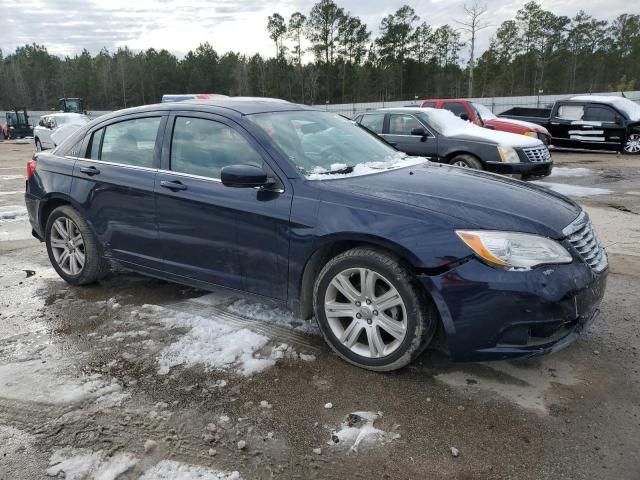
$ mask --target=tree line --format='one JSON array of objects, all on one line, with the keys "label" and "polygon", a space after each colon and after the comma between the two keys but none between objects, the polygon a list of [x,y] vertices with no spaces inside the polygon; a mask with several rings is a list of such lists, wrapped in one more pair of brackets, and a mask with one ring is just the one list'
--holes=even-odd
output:
[{"label": "tree line", "polygon": [[307,13],[295,12],[288,19],[276,12],[266,19],[265,26],[273,43],[273,56],[249,55],[233,52],[219,53],[210,43],[204,43],[180,58],[166,50],[149,49],[135,52],[126,47],[111,51],[105,49],[94,55],[87,51],[63,58],[50,54],[45,45],[24,45],[5,57],[0,49],[0,108],[19,105],[38,110],[55,108],[59,97],[84,97],[90,110],[111,109],[158,102],[165,93],[220,93],[231,95],[279,97],[302,103],[314,104],[401,100],[432,97],[499,96],[630,90],[640,86],[640,14],[622,14],[610,22],[592,17],[580,10],[573,18],[556,15],[535,1],[530,1],[517,11],[515,17],[500,24],[485,51],[477,54],[477,33],[490,26],[490,7],[479,0],[473,0],[450,25],[433,26],[423,19],[408,4],[381,19],[378,36],[360,19],[331,0],[320,0]]}]

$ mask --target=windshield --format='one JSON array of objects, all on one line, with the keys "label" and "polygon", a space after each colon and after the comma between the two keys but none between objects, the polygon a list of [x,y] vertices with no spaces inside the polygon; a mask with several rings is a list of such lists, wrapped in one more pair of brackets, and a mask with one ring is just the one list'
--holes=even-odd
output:
[{"label": "windshield", "polygon": [[497,118],[495,114],[493,114],[489,108],[481,104],[477,103],[472,103],[473,106],[478,113],[484,120],[488,120],[492,119]]},{"label": "windshield", "polygon": [[[272,139],[299,171],[311,179],[322,179],[331,174],[366,174],[375,171],[405,166],[406,154],[397,151],[374,135],[350,120],[333,113],[302,110],[300,111],[275,112],[251,115],[248,118],[261,128]],[[425,159],[412,159],[411,164],[421,163]]]}]

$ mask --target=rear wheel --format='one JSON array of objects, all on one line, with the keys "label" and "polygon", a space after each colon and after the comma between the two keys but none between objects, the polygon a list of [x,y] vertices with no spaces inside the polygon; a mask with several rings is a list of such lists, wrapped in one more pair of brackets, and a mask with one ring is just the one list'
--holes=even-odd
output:
[{"label": "rear wheel", "polygon": [[625,138],[623,145],[623,149],[624,153],[629,154],[640,154],[640,133],[629,133]]},{"label": "rear wheel", "polygon": [[102,256],[101,249],[89,227],[78,211],[70,206],[66,205],[57,208],[48,216],[45,232],[45,236],[48,254],[53,267],[64,280],[73,285],[83,285],[92,283],[105,276],[108,271],[107,265]]},{"label": "rear wheel", "polygon": [[321,271],[314,288],[314,308],[320,328],[326,341],[337,354],[347,361],[362,368],[377,371],[389,371],[401,368],[412,362],[424,349],[432,339],[437,327],[437,315],[434,308],[422,291],[411,271],[397,258],[377,249],[360,247],[347,251],[330,260]]},{"label": "rear wheel", "polygon": [[458,155],[451,159],[450,163],[451,165],[466,168],[481,170],[483,169],[481,162],[472,156],[466,154]]}]

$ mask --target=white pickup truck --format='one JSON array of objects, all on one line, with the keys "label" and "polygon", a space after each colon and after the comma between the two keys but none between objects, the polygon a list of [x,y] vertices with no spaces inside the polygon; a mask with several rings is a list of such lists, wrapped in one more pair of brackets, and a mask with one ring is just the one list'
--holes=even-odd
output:
[{"label": "white pickup truck", "polygon": [[54,148],[75,131],[90,121],[89,117],[83,114],[58,112],[41,116],[37,126],[34,129],[34,140],[36,148],[39,151]]}]

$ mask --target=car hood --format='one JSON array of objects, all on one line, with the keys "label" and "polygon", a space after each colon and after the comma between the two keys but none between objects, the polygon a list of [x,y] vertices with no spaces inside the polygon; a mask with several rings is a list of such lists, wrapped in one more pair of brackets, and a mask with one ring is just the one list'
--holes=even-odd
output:
[{"label": "car hood", "polygon": [[579,215],[581,208],[568,198],[543,187],[480,171],[427,162],[417,166],[393,170],[369,175],[347,176],[341,179],[320,181],[323,188],[402,203],[448,216],[454,219],[455,228],[467,228],[513,231],[537,234],[557,239],[564,237],[561,231]]},{"label": "car hood", "polygon": [[510,119],[496,118],[485,121],[485,124],[491,125],[497,128],[499,126],[517,126],[522,127],[523,131],[529,130],[546,134],[549,134],[548,130],[544,127],[540,125],[530,122],[520,120]]},{"label": "car hood", "polygon": [[516,148],[520,148],[539,147],[544,145],[539,139],[518,134],[503,131],[493,130],[477,126],[473,124],[469,124],[466,128],[462,128],[447,130],[444,135],[450,138],[494,144],[500,144]]}]

